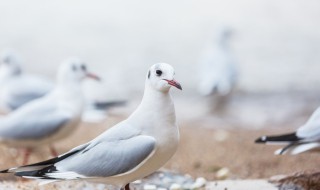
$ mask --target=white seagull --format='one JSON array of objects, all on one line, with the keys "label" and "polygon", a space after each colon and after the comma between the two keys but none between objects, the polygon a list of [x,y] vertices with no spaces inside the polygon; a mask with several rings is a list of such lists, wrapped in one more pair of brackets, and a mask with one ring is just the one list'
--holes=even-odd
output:
[{"label": "white seagull", "polygon": [[218,30],[214,40],[214,44],[210,45],[203,54],[200,61],[200,76],[199,93],[204,96],[207,96],[213,94],[217,94],[221,96],[225,96],[229,94],[234,87],[236,83],[237,77],[237,71],[235,63],[235,60],[228,44],[231,33],[230,29],[223,27]]},{"label": "white seagull", "polygon": [[2,171],[2,173],[15,173],[15,175],[27,178],[45,179],[50,181],[73,180],[83,179],[95,182],[111,184],[122,189],[129,189],[129,183],[146,176],[157,170],[161,167],[173,156],[177,149],[179,140],[179,132],[176,120],[174,104],[169,91],[171,86],[182,89],[180,84],[174,80],[174,71],[173,67],[165,63],[160,63],[152,66],[148,72],[146,78],[144,94],[141,103],[138,107],[128,118],[109,129],[88,143],[79,146],[60,156],[43,162],[10,169]]},{"label": "white seagull", "polygon": [[1,110],[5,112],[9,112],[14,110],[20,107],[24,104],[35,99],[39,98],[43,96],[53,89],[54,86],[52,82],[47,79],[43,77],[33,75],[29,75],[24,73],[21,67],[21,63],[20,59],[13,51],[8,49],[2,52],[0,58],[0,106]]},{"label": "white seagull", "polygon": [[[1,53],[0,58],[0,110],[3,112],[8,113],[17,109],[23,105],[29,102],[44,96],[54,89],[54,83],[46,78],[36,75],[32,75],[24,73],[21,65],[21,61],[18,55],[11,49],[7,49]],[[92,122],[96,123],[101,121],[106,118],[106,113],[110,108],[125,105],[126,101],[111,101],[101,100],[99,101],[94,98],[87,98],[86,96],[85,101],[86,101],[85,110],[81,119],[86,122]],[[85,94],[86,90],[87,89],[83,89]]]},{"label": "white seagull", "polygon": [[56,152],[51,144],[71,134],[75,128],[80,122],[82,111],[83,111],[84,101],[81,85],[82,80],[87,77],[98,79],[96,76],[88,72],[84,63],[80,60],[76,58],[71,58],[62,63],[58,71],[56,86],[50,93],[40,98],[25,104],[19,109],[5,116],[0,118],[0,143],[19,148],[23,148],[25,151],[23,164],[27,164],[29,155],[33,148],[45,145],[49,145],[52,154],[56,156]]},{"label": "white seagull", "polygon": [[302,153],[311,150],[319,149],[320,147],[320,108],[318,108],[312,115],[309,120],[296,131],[291,133],[281,135],[273,136],[264,136],[259,138],[255,141],[256,143],[275,144],[281,144],[286,145],[285,147],[276,151],[275,154],[291,154],[293,155]]}]

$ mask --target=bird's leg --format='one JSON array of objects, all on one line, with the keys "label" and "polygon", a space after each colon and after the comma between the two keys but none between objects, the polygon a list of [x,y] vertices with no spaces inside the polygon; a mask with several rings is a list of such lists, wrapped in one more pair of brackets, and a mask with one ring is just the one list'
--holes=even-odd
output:
[{"label": "bird's leg", "polygon": [[130,183],[129,183],[125,186],[124,190],[130,190]]},{"label": "bird's leg", "polygon": [[120,190],[130,190],[130,183],[129,183],[124,186],[126,187],[121,187]]},{"label": "bird's leg", "polygon": [[53,146],[54,145],[49,145],[50,152],[53,157],[57,157],[58,155],[57,151],[56,150]]},{"label": "bird's leg", "polygon": [[33,150],[29,148],[25,148],[24,151],[24,153],[22,165],[26,165],[28,162],[30,154],[32,151]]}]

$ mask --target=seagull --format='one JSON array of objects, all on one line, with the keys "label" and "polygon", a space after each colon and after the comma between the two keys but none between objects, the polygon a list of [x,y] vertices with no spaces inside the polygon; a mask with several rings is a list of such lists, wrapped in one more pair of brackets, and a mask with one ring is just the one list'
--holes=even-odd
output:
[{"label": "seagull", "polygon": [[284,154],[288,154],[286,153],[293,155],[299,154],[308,151],[318,149],[320,148],[320,127],[319,129],[320,121],[320,106],[312,115],[308,121],[294,132],[291,133],[274,136],[263,136],[255,140],[256,143],[273,144],[281,144],[286,145],[285,147],[276,151],[275,154],[281,155]]},{"label": "seagull", "polygon": [[[11,49],[6,49],[1,53],[0,58],[0,108],[3,112],[8,113],[15,110],[19,108],[23,105],[29,102],[44,96],[54,89],[54,83],[46,78],[41,76],[36,75],[32,75],[24,73],[21,65],[21,61],[18,55]],[[126,101],[108,101],[96,100],[93,98],[86,98],[86,108],[82,118],[83,121],[97,123],[103,120],[106,116],[106,112],[111,108],[125,105]]]},{"label": "seagull", "polygon": [[5,112],[9,112],[15,110],[23,105],[28,102],[39,98],[50,92],[53,89],[54,85],[53,83],[44,77],[33,75],[29,75],[23,72],[20,59],[14,52],[13,50],[7,49],[1,53],[0,58],[0,106],[1,110]]},{"label": "seagull", "polygon": [[66,137],[73,132],[76,127],[80,122],[84,104],[84,100],[81,86],[81,82],[84,78],[89,77],[98,80],[99,78],[95,75],[88,72],[84,63],[79,58],[71,58],[64,61],[59,68],[55,87],[51,92],[41,98],[35,100],[25,104],[20,108],[3,117],[0,118],[0,143],[19,148],[23,148],[25,151],[23,160],[23,164],[27,163],[30,154],[34,148],[45,145],[49,145],[50,149],[52,155],[57,155],[52,143]]},{"label": "seagull", "polygon": [[217,32],[214,39],[214,44],[204,51],[200,61],[201,66],[200,73],[199,71],[200,76],[199,93],[204,96],[207,96],[213,94],[217,94],[221,96],[225,96],[230,94],[235,85],[237,78],[237,70],[235,64],[235,60],[229,47],[228,42],[231,35],[231,30],[225,27],[221,27]]},{"label": "seagull", "polygon": [[176,121],[175,110],[173,101],[169,91],[172,86],[182,90],[181,86],[174,78],[175,72],[171,65],[164,63],[159,63],[151,66],[146,76],[144,95],[140,104],[134,112],[125,120],[112,127],[94,139],[73,149],[68,152],[50,160],[1,171],[1,173],[13,173],[18,176],[28,178],[48,180],[45,183],[49,182],[67,180],[76,180],[80,179],[113,185],[121,189],[130,189],[129,183],[146,176],[157,170],[161,167],[173,156],[177,149],[179,141],[179,130]]}]

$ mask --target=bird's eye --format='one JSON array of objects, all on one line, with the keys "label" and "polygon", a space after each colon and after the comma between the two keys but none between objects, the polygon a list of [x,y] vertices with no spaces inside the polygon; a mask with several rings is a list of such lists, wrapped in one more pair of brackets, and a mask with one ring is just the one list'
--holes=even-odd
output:
[{"label": "bird's eye", "polygon": [[162,71],[160,70],[156,70],[156,72],[157,76],[161,76],[162,75]]},{"label": "bird's eye", "polygon": [[82,64],[81,67],[82,70],[85,71],[87,70],[86,65]]}]

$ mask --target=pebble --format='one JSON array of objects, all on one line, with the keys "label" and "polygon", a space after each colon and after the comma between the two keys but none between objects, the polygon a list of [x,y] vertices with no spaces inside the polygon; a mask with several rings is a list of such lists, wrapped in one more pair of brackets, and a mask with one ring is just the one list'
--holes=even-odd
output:
[{"label": "pebble", "polygon": [[229,169],[227,168],[221,168],[216,174],[216,176],[219,180],[228,178],[228,177],[230,173]]},{"label": "pebble", "polygon": [[156,185],[147,184],[146,183],[143,187],[144,190],[156,190],[157,189]]},{"label": "pebble", "polygon": [[197,178],[194,184],[192,184],[191,189],[198,189],[204,187],[205,187],[205,186],[207,182],[208,181],[204,178],[200,177],[201,178]]},{"label": "pebble", "polygon": [[175,183],[171,185],[169,189],[172,190],[181,190],[182,189],[180,184]]}]

